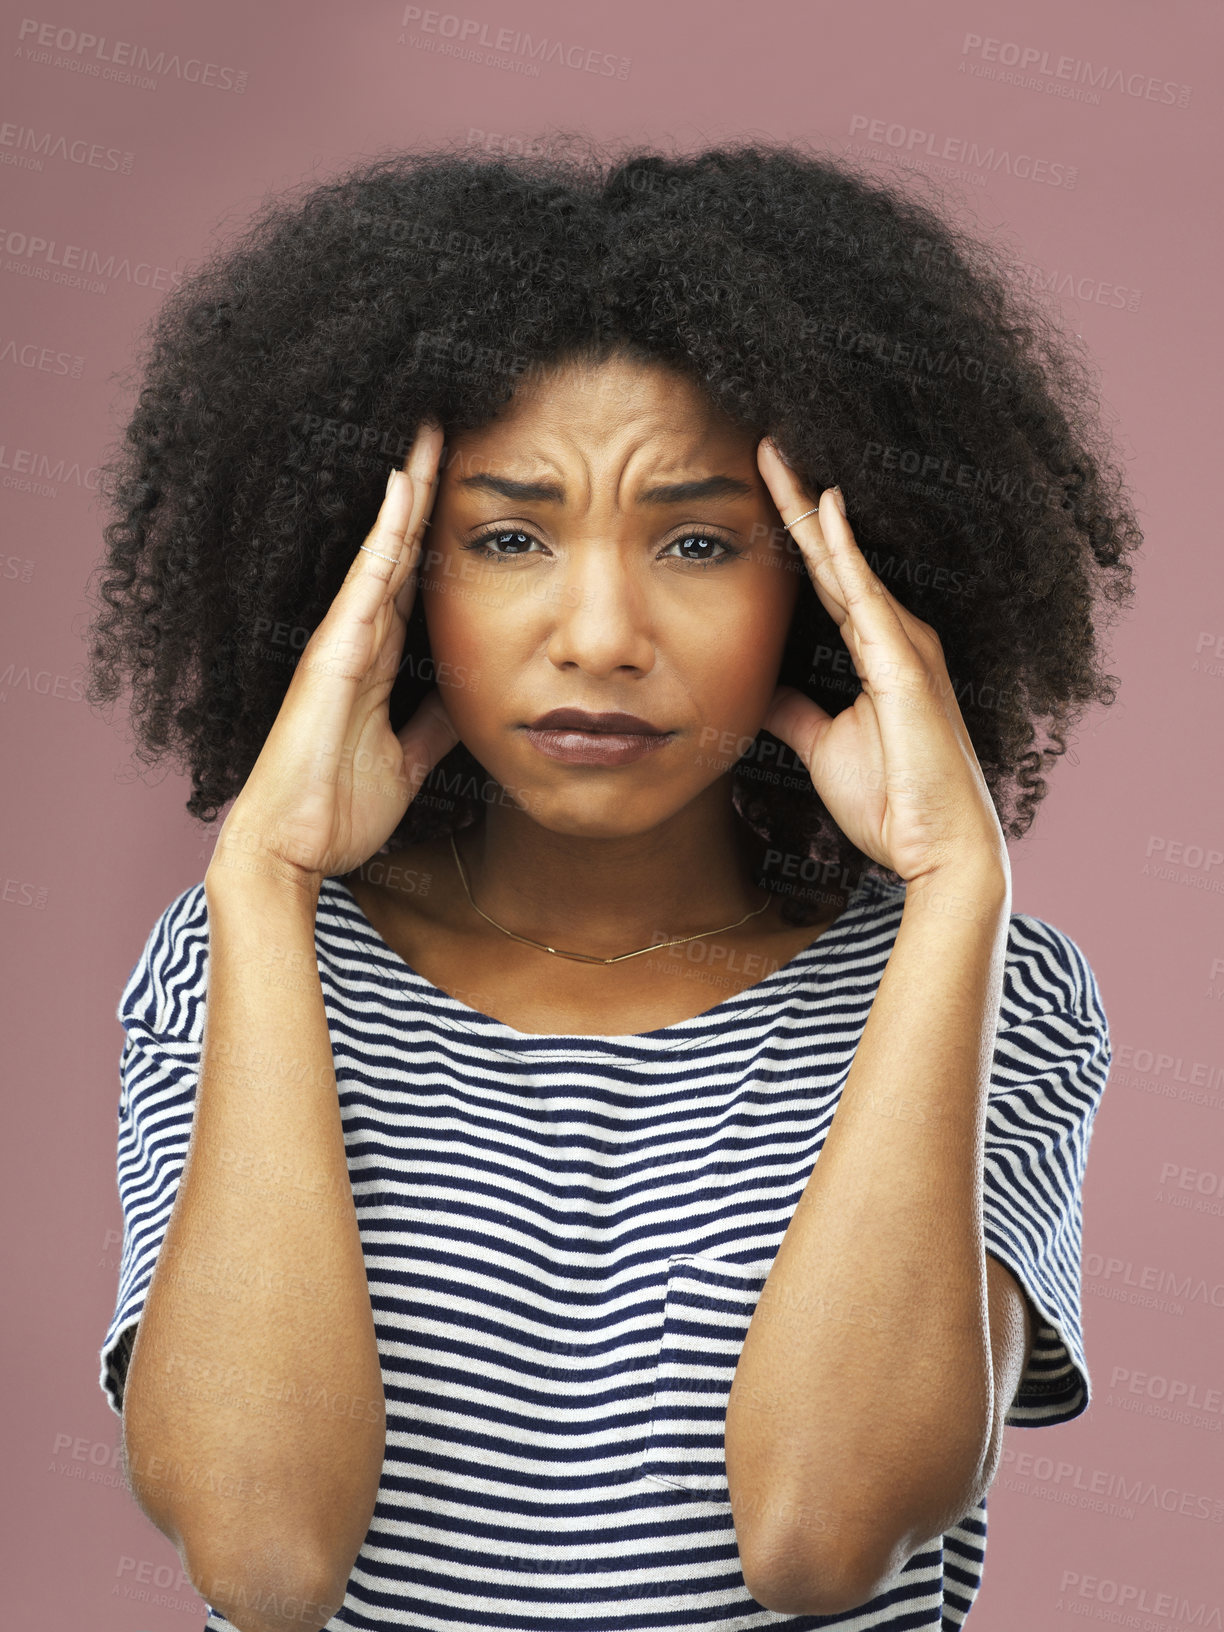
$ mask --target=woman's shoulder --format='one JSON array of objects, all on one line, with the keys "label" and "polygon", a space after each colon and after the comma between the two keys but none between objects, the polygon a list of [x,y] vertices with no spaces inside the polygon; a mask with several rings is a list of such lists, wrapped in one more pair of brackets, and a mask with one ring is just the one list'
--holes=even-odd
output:
[{"label": "woman's shoulder", "polygon": [[1010,920],[1000,1025],[1017,1024],[1040,1014],[1072,1015],[1096,1030],[1108,1031],[1104,1008],[1095,973],[1084,950],[1069,933],[1043,918],[1027,912],[1012,912]]},{"label": "woman's shoulder", "polygon": [[128,1031],[138,1026],[152,1035],[162,1035],[174,1024],[174,1011],[202,986],[206,967],[208,927],[205,882],[200,880],[179,892],[156,916],[125,983],[115,1014]]}]

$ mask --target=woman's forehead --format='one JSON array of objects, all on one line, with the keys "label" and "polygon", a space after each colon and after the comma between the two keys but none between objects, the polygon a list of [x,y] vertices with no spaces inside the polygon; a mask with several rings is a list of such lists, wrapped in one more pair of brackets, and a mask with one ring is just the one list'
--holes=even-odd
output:
[{"label": "woman's forehead", "polygon": [[692,480],[717,475],[729,462],[747,467],[747,480],[755,486],[755,434],[734,423],[689,380],[664,365],[577,365],[519,394],[486,426],[465,430],[448,442],[442,474],[452,488],[489,469],[521,481],[544,480],[571,465],[625,473],[630,466],[656,480]]}]

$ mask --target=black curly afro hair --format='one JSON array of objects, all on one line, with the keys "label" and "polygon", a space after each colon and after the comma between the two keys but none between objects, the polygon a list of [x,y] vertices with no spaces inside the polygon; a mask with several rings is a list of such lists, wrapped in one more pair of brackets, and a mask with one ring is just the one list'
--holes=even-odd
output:
[{"label": "black curly afro hair", "polygon": [[[1006,835],[1022,836],[1047,790],[1042,774],[1067,748],[1067,732],[1090,702],[1113,703],[1118,680],[1101,669],[1100,632],[1133,591],[1128,556],[1142,536],[1104,430],[1085,352],[1011,276],[1009,252],[955,226],[941,205],[819,152],[756,140],[677,157],[563,134],[516,158],[451,147],[379,156],[323,184],[267,201],[241,237],[218,248],[162,305],[138,363],[139,402],[101,480],[110,515],[86,692],[93,706],[111,703],[130,673],[137,758],[148,764],[172,754],[192,773],[191,815],[210,823],[241,789],[277,715],[297,655],[332,601],[420,419],[433,416],[451,433],[488,424],[532,372],[620,351],[681,370],[755,438],[769,431],[812,493],[840,482],[861,549],[899,600],[938,631],[955,693]],[[877,866],[843,836],[786,746],[764,732],[731,771],[734,805],[759,840],[847,885]],[[837,713],[860,689],[842,639],[804,576],[779,678]],[[464,827],[498,789],[462,743],[437,766],[385,849]],[[407,722],[435,681],[418,597],[390,705],[392,728]],[[783,882],[779,871],[759,881],[787,895],[787,917],[806,922],[816,892]]]}]

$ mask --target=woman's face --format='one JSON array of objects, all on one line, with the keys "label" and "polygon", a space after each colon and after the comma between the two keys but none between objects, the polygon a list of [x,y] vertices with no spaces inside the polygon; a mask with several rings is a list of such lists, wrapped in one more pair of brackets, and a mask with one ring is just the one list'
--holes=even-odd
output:
[{"label": "woman's face", "polygon": [[[589,838],[646,832],[688,805],[743,754],[761,726],[775,686],[804,562],[788,539],[756,464],[756,438],[728,421],[695,387],[669,369],[619,358],[597,366],[567,364],[522,388],[496,423],[448,442],[417,581],[441,692],[459,737],[514,803],[550,830]],[[662,739],[528,734],[541,715],[566,707],[593,713],[624,712],[668,733]]]}]

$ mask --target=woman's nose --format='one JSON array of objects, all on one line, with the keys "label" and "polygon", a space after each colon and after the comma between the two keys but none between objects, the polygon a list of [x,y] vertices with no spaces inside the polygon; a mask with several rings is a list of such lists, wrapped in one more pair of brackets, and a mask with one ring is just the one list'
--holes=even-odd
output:
[{"label": "woman's nose", "polygon": [[548,618],[551,625],[546,647],[547,656],[558,668],[571,663],[593,674],[608,674],[626,666],[646,673],[655,661],[655,641],[646,590],[616,561],[588,559],[583,562],[574,561],[548,587]]}]

